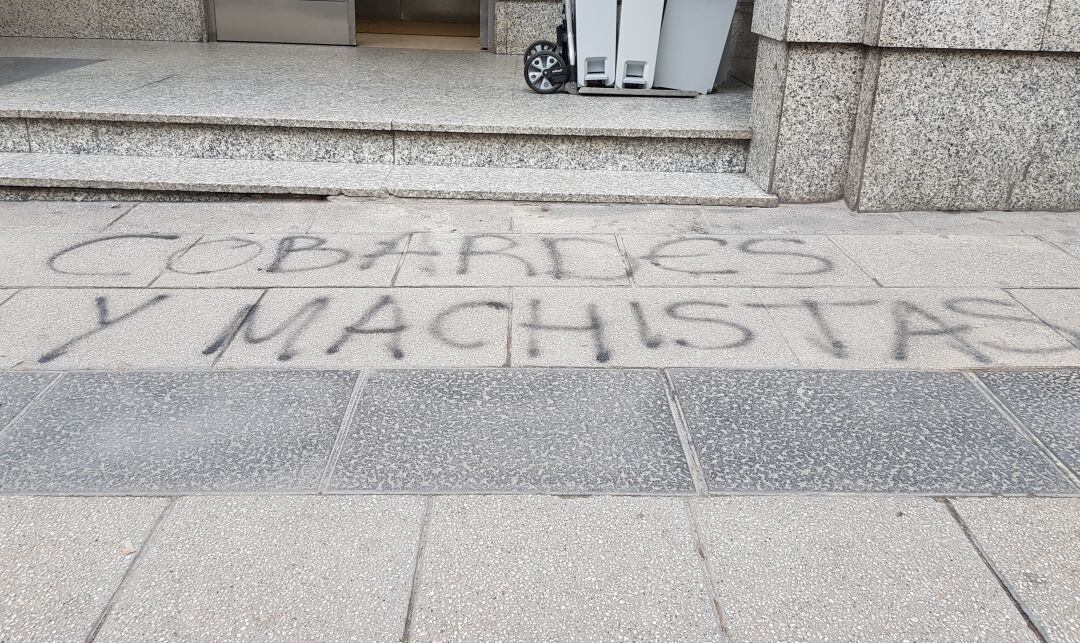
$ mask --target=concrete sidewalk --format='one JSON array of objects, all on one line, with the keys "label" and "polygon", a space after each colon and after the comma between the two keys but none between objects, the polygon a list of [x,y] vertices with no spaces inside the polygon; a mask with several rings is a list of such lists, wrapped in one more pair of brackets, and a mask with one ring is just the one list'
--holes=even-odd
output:
[{"label": "concrete sidewalk", "polygon": [[0,582],[0,640],[1080,640],[1080,503],[1080,214],[1024,213],[853,215],[837,204],[756,209],[374,200],[229,203],[2,203],[0,207]]}]

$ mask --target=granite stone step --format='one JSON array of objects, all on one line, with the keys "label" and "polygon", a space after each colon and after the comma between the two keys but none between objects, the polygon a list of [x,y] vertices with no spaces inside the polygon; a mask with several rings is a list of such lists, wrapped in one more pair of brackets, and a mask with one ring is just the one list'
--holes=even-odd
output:
[{"label": "granite stone step", "polygon": [[536,201],[731,205],[776,207],[776,197],[763,192],[744,175],[732,173],[650,172],[484,167],[460,167],[297,161],[55,154],[51,153],[0,153],[0,186],[19,188],[49,188],[203,193],[380,196]]}]

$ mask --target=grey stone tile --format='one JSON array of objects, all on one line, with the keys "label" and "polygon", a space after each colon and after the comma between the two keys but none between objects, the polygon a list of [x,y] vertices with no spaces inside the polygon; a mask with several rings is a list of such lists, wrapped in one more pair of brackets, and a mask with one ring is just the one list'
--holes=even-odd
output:
[{"label": "grey stone tile", "polygon": [[462,235],[425,233],[413,235],[395,283],[402,286],[574,286],[586,285],[607,286],[630,286],[625,260],[614,235],[540,235],[485,233]]},{"label": "grey stone tile", "polygon": [[874,286],[874,282],[826,236],[696,236],[670,237],[647,235],[623,235],[622,242],[634,271],[634,283],[643,286]]},{"label": "grey stone tile", "polygon": [[143,498],[36,498],[0,497],[0,514],[4,517],[0,531],[0,583],[5,589],[3,619],[0,623],[0,637],[7,641],[85,640],[126,573],[137,550],[141,549],[166,504],[165,499]]},{"label": "grey stone tile", "polygon": [[174,234],[106,233],[84,234],[49,234],[41,232],[0,231],[0,242],[5,250],[0,254],[0,285],[23,287],[48,286],[129,287],[147,286],[163,271],[171,255],[196,242],[199,237]]},{"label": "grey stone tile", "polygon": [[204,352],[224,332],[232,327],[235,317],[258,299],[261,291],[221,290],[139,290],[31,289],[20,291],[0,308],[0,367],[64,369],[205,368],[213,364],[214,354]]},{"label": "grey stone tile", "polygon": [[1061,335],[1080,348],[1080,299],[1080,290],[1036,289],[1029,290],[1010,290],[1009,294],[1041,320],[1054,329]]},{"label": "grey stone tile", "polygon": [[107,202],[20,201],[16,202],[0,202],[0,231],[36,232],[45,233],[87,233],[101,231],[132,207],[133,204]]},{"label": "grey stone tile", "polygon": [[451,132],[398,132],[393,139],[395,160],[397,164],[481,167],[496,167],[663,172],[745,172],[748,143],[743,139],[571,136],[461,133]]},{"label": "grey stone tile", "polygon": [[769,313],[758,305],[758,294],[753,290],[654,288],[615,289],[603,288],[514,289],[512,363],[519,366],[620,366],[657,367],[695,366],[760,367],[766,366],[795,367],[798,362]]},{"label": "grey stone tile", "polygon": [[1080,68],[1070,56],[1015,52],[882,49],[879,73],[871,73],[863,87],[877,87],[859,121],[874,126],[864,145],[856,136],[855,150],[865,150],[865,162],[852,162],[859,178],[848,191],[848,198],[859,211],[931,210],[1065,210],[1080,209],[1080,138],[1075,135],[1075,124],[1080,117],[1073,90],[1080,81]]},{"label": "grey stone tile", "polygon": [[8,289],[0,289],[0,305],[1,305],[13,296],[17,291]]},{"label": "grey stone tile", "polygon": [[45,398],[0,436],[0,488],[8,492],[87,493],[162,493],[208,491],[301,491],[317,489],[349,400],[356,374],[336,371],[293,371],[281,372],[68,373]]},{"label": "grey stone tile", "polygon": [[909,222],[920,231],[931,234],[980,235],[1036,235],[1055,240],[1080,239],[1080,217],[1077,213],[1061,212],[955,212],[923,211],[898,213],[895,216]]},{"label": "grey stone tile", "polygon": [[330,197],[340,200],[327,204],[316,211],[310,232],[367,233],[399,233],[436,231],[449,233],[464,232],[510,232],[512,215],[520,205],[512,202],[486,201],[404,199],[387,198],[379,199],[354,199],[347,197]]},{"label": "grey stone tile", "polygon": [[384,194],[388,166],[347,163],[313,163],[257,160],[103,156],[80,154],[35,154],[0,154],[0,179],[9,186],[160,190],[254,194],[290,194],[376,196]]},{"label": "grey stone tile", "polygon": [[68,2],[60,0],[43,0],[39,2],[5,2],[0,8],[0,36],[13,36],[55,38],[100,38],[101,34],[98,3],[81,0],[77,2]]},{"label": "grey stone tile", "polygon": [[[21,373],[8,373],[0,372],[0,430],[7,426],[32,399],[52,381],[54,375]],[[0,300],[4,299],[0,293]]]},{"label": "grey stone tile", "polygon": [[1048,16],[1042,45],[1042,49],[1048,51],[1063,51],[1080,52],[1080,6],[1073,0],[1050,0],[1050,11]]},{"label": "grey stone tile", "polygon": [[893,214],[862,214],[853,212],[842,202],[816,204],[782,204],[775,208],[726,208],[710,207],[701,209],[704,229],[696,231],[712,234],[872,234],[891,235],[918,232],[916,226]]},{"label": "grey stone tile", "polygon": [[[750,123],[753,134],[747,160],[747,175],[757,186],[771,192],[777,151],[788,59],[786,42],[768,37],[761,37],[759,41],[754,90],[757,100],[753,101],[750,117]],[[759,25],[764,19],[758,17],[762,11],[772,8],[786,10],[786,3],[781,0],[764,0],[755,6],[755,29],[761,33]]]},{"label": "grey stone tile", "polygon": [[100,4],[100,18],[103,37],[121,39],[163,40],[170,41],[205,41],[207,37],[206,24],[206,7],[201,0],[111,0]]},{"label": "grey stone tile", "polygon": [[40,77],[93,64],[101,61],[96,59],[56,58],[33,56],[2,56],[0,60],[0,86]]},{"label": "grey stone tile", "polygon": [[178,203],[157,202],[141,203],[109,227],[109,232],[178,232],[208,234],[294,234],[307,232],[315,216],[325,208],[326,204],[295,200],[262,202]]},{"label": "grey stone tile", "polygon": [[695,502],[697,516],[728,633],[733,640],[1036,640],[1018,611],[943,506],[929,499],[792,497],[714,498]]},{"label": "grey stone tile", "polygon": [[874,44],[881,47],[933,48],[1037,51],[1041,46],[1050,0],[887,0],[882,3],[879,40]]},{"label": "grey stone tile", "polygon": [[867,16],[868,0],[757,0],[754,4],[754,32],[776,41],[824,43],[862,43],[864,26]]},{"label": "grey stone tile", "polygon": [[954,505],[992,566],[1003,577],[1040,630],[1046,640],[1075,640],[1080,637],[1080,599],[1074,590],[1080,582],[1080,571],[1076,564],[1076,553],[1080,548],[1080,540],[1076,528],[1076,520],[1080,512],[1080,499],[956,499]]},{"label": "grey stone tile", "polygon": [[213,158],[311,162],[378,164],[392,164],[394,160],[394,142],[391,132],[345,129],[192,124],[184,123],[153,123],[57,119],[31,119],[28,125],[29,138],[34,152],[56,154],[90,154],[115,156]]},{"label": "grey stone tile", "polygon": [[1080,351],[1001,290],[881,289],[793,289],[759,291],[759,298],[777,324],[802,365],[824,368],[882,368],[929,369],[998,366],[1061,366],[1080,365]]},{"label": "grey stone tile", "polygon": [[555,28],[562,19],[562,6],[549,0],[497,0],[495,4],[496,44],[496,54],[523,54],[527,47],[538,40],[553,40]]},{"label": "grey stone tile", "polygon": [[963,375],[957,373],[679,370],[671,375],[710,491],[824,491],[938,494],[989,493],[1031,494],[1075,491],[1071,485],[1036,447],[1011,426]]},{"label": "grey stone tile", "polygon": [[143,641],[166,632],[179,639],[194,640],[254,639],[288,641],[322,639],[395,640],[403,633],[424,501],[414,497],[357,497],[341,498],[270,496],[181,498],[166,516],[100,631],[99,641]]},{"label": "grey stone tile", "polygon": [[404,237],[382,236],[295,234],[291,235],[231,235],[206,235],[192,245],[170,256],[164,271],[154,282],[154,287],[341,287],[390,286],[406,241]]},{"label": "grey stone tile", "polygon": [[509,298],[506,290],[454,288],[440,289],[272,289],[253,307],[239,311],[247,315],[236,331],[239,317],[219,326],[216,339],[190,346],[191,352],[225,350],[219,365],[230,368],[258,368],[292,367],[341,368],[422,366],[427,367],[500,366],[506,364]]},{"label": "grey stone tile", "polygon": [[776,197],[765,193],[743,175],[727,173],[631,172],[560,170],[483,167],[478,168],[398,165],[390,173],[388,189],[391,194],[401,197],[512,200],[565,202],[660,203],[682,205],[740,205],[770,207],[777,205]]},{"label": "grey stone tile", "polygon": [[[525,233],[574,234],[608,234],[631,233],[664,234],[705,233],[701,206],[649,205],[625,204],[585,204],[544,203],[540,204],[512,204],[513,231]],[[761,208],[711,208],[722,210],[750,211],[747,217],[760,216]]]},{"label": "grey stone tile", "polygon": [[883,285],[889,287],[1067,287],[1080,283],[1080,260],[1037,238],[1022,236],[1006,236],[996,237],[955,235],[951,236],[916,235],[897,237],[886,237],[875,235],[835,235],[832,239]]},{"label": "grey stone tile", "polygon": [[1045,371],[1041,372],[1018,372],[984,373],[978,375],[1000,400],[1066,464],[1080,476],[1080,371]]},{"label": "grey stone tile", "polygon": [[689,492],[693,487],[659,372],[640,371],[502,369],[496,370],[378,371],[367,382],[332,478],[331,488],[347,490],[443,491],[490,492]]},{"label": "grey stone tile", "polygon": [[411,631],[416,640],[519,640],[540,637],[562,640],[723,640],[683,501],[669,498],[556,498],[510,497],[440,497],[435,501]]},{"label": "grey stone tile", "polygon": [[[29,152],[30,150],[26,127],[26,121],[22,119],[0,119],[0,152]],[[0,73],[2,73],[2,62],[0,62]]]}]

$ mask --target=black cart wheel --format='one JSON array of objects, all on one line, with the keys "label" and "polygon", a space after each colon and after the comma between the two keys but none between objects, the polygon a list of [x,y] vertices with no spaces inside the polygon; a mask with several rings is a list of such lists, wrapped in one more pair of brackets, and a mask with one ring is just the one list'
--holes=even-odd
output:
[{"label": "black cart wheel", "polygon": [[530,56],[531,56],[542,51],[548,51],[555,52],[557,47],[555,43],[545,40],[541,40],[533,43],[526,49],[523,58],[527,62]]},{"label": "black cart wheel", "polygon": [[524,75],[526,82],[533,91],[542,94],[552,94],[560,91],[569,79],[569,69],[563,58],[554,52],[546,51],[540,51],[530,56],[526,60],[524,71]]}]

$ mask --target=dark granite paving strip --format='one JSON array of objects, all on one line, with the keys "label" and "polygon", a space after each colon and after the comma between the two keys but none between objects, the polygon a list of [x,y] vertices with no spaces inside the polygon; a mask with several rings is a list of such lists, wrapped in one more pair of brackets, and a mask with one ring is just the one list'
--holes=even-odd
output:
[{"label": "dark granite paving strip", "polygon": [[58,493],[153,493],[215,491],[316,491],[340,425],[357,374],[331,371],[273,371],[265,372],[117,373],[70,373],[0,437],[0,491]]},{"label": "dark granite paving strip", "polygon": [[0,432],[4,429],[33,398],[56,376],[51,374],[13,373],[0,373]]},{"label": "dark granite paving strip", "polygon": [[101,59],[58,58],[40,57],[0,57],[0,86],[34,78],[40,77],[101,62]]},{"label": "dark granite paving strip", "polygon": [[631,493],[690,493],[694,488],[659,372],[556,369],[507,369],[503,370],[408,370],[376,372],[367,383],[331,481],[331,489],[464,492]]},{"label": "dark granite paving strip", "polygon": [[1012,372],[986,373],[978,375],[996,397],[1064,463],[1074,473],[1080,476],[1080,371],[1055,371],[1051,372]]},{"label": "dark granite paving strip", "polygon": [[671,372],[709,491],[788,491],[891,492],[927,494],[1076,492],[1072,486],[1048,459],[1001,415],[961,373],[684,370]]}]

